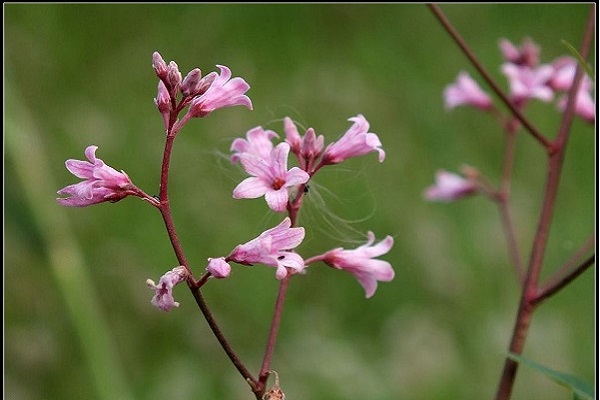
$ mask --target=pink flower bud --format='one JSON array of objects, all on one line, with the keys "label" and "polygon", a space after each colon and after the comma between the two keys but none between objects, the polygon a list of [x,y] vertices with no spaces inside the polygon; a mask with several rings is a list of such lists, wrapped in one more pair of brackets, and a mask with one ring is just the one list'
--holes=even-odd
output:
[{"label": "pink flower bud", "polygon": [[184,97],[192,96],[196,95],[199,91],[201,86],[201,69],[195,68],[186,75],[181,84],[181,90]]},{"label": "pink flower bud", "polygon": [[167,77],[168,87],[171,97],[176,97],[181,85],[182,80],[182,76],[175,61],[171,61],[167,67]]},{"label": "pink flower bud", "polygon": [[152,61],[153,68],[157,76],[160,80],[165,80],[167,77],[167,64],[159,53],[155,51],[153,54],[153,63]]},{"label": "pink flower bud", "polygon": [[209,272],[216,278],[222,279],[223,278],[227,278],[230,274],[231,270],[231,266],[227,263],[223,257],[219,258],[208,258],[209,263],[206,269]]}]

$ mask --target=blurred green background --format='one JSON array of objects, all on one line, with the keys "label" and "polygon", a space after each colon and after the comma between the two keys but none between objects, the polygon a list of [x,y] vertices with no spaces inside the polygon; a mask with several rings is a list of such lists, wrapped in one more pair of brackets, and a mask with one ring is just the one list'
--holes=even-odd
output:
[{"label": "blurred green background", "polygon": [[[114,168],[125,170],[147,193],[157,193],[163,142],[163,125],[153,103],[157,81],[150,63],[153,50],[178,63],[183,74],[198,66],[206,74],[222,63],[249,82],[254,111],[239,107],[220,110],[205,119],[191,121],[176,140],[172,166],[171,199],[176,225],[189,260],[199,276],[209,257],[219,257],[282,220],[269,212],[264,200],[232,200],[231,191],[245,174],[228,161],[230,141],[258,124],[283,134],[281,118],[288,116],[334,141],[351,125],[347,119],[362,112],[383,143],[388,158],[380,165],[374,153],[324,170],[314,179],[300,221],[308,233],[299,251],[306,257],[337,246],[356,247],[371,229],[380,241],[388,234],[395,236],[395,247],[383,258],[391,262],[397,274],[392,283],[381,283],[374,297],[367,300],[353,276],[317,264],[292,282],[273,363],[288,399],[493,399],[520,295],[508,258],[496,207],[481,196],[451,204],[427,203],[421,196],[439,168],[455,171],[465,163],[479,168],[495,185],[499,181],[503,147],[503,131],[491,117],[467,108],[444,111],[441,91],[464,69],[482,82],[424,4],[314,4],[46,5],[4,4],[5,61],[5,399],[247,399],[254,398],[215,340],[186,288],[174,289],[181,307],[167,314],[152,308],[145,279],[156,279],[177,264],[158,212],[136,198],[77,210],[56,205],[56,190],[79,181],[64,168],[66,158],[82,159],[86,145],[99,145],[97,155]],[[506,87],[497,42],[502,36],[518,44],[527,35],[542,47],[542,63],[568,53],[562,39],[578,48],[590,5],[487,5],[442,5],[443,10],[502,87]],[[592,383],[595,376],[595,266],[540,308],[534,317],[524,356]],[[230,280],[209,282],[204,293],[225,333],[253,373],[258,372],[277,287],[273,268],[236,266]],[[595,226],[595,139],[593,127],[575,120],[542,278],[549,276],[590,236]],[[519,135],[513,186],[513,211],[523,256],[526,260],[535,230],[545,175],[545,154],[528,135]],[[524,366],[520,369],[513,399],[569,399],[568,391]],[[561,118],[554,105],[533,101],[526,113],[541,131],[553,138]]]}]

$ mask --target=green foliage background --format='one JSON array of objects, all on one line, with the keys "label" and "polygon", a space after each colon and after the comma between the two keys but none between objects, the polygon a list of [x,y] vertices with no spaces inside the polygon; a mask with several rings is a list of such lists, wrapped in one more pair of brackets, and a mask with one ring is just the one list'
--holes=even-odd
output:
[{"label": "green foliage background", "polygon": [[[388,158],[380,165],[373,154],[322,171],[315,180],[300,219],[308,234],[300,250],[306,257],[336,246],[355,247],[371,229],[379,240],[391,233],[397,242],[386,258],[396,269],[395,281],[381,284],[375,296],[365,301],[363,290],[350,275],[316,265],[292,283],[273,364],[289,399],[492,399],[507,348],[520,292],[508,260],[496,208],[482,197],[450,204],[426,203],[421,196],[439,168],[455,171],[464,163],[477,167],[495,184],[500,176],[503,131],[491,117],[467,108],[444,111],[441,92],[463,70],[475,72],[424,4],[180,4],[132,5],[4,4],[5,62],[5,393],[5,399],[250,399],[252,394],[222,352],[184,286],[174,292],[182,307],[166,314],[153,309],[145,280],[157,278],[177,264],[158,213],[137,199],[79,209],[64,209],[55,204],[56,190],[77,181],[63,166],[67,158],[82,159],[86,145],[99,145],[98,156],[117,169],[124,169],[147,193],[157,192],[163,142],[162,123],[153,103],[157,81],[151,66],[151,53],[157,49],[167,61],[176,60],[183,74],[197,66],[206,74],[221,63],[249,82],[255,111],[230,107],[188,124],[176,141],[172,168],[171,201],[183,245],[198,275],[209,257],[219,257],[281,220],[269,213],[264,200],[233,201],[230,193],[244,173],[227,161],[231,140],[258,124],[283,134],[282,117],[288,116],[334,141],[351,125],[347,119],[362,112],[383,143]],[[568,53],[561,39],[578,47],[590,5],[582,4],[447,5],[441,7],[504,88],[498,39],[504,37],[519,44],[528,35],[542,47],[542,63]],[[535,314],[524,356],[592,383],[595,376],[595,267],[541,307]],[[237,266],[230,280],[209,282],[204,292],[224,330],[253,373],[258,371],[277,287],[273,269],[259,266],[250,269]],[[577,119],[574,125],[543,276],[557,269],[593,232],[595,225],[595,129]],[[513,186],[513,210],[523,255],[526,260],[535,229],[545,174],[545,153],[524,133],[519,138]],[[514,399],[568,399],[567,391],[528,368],[520,369]],[[554,105],[533,101],[526,114],[549,138],[555,135],[561,118]]]}]

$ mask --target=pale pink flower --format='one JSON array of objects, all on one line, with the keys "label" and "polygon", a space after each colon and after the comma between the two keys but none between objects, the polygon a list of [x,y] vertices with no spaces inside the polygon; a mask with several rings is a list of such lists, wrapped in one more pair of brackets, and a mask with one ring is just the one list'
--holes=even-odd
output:
[{"label": "pale pink flower", "polygon": [[216,65],[220,70],[220,75],[216,77],[206,91],[192,100],[188,111],[189,117],[203,117],[215,110],[226,107],[241,105],[245,106],[252,110],[252,103],[249,97],[244,94],[248,91],[250,87],[246,81],[239,77],[231,79],[231,72],[229,68],[221,65]]},{"label": "pale pink flower", "polygon": [[348,250],[341,248],[334,249],[316,258],[321,260],[331,267],[349,272],[353,275],[364,288],[366,297],[369,298],[375,293],[379,281],[389,282],[393,279],[395,274],[390,263],[382,260],[374,259],[374,258],[389,252],[392,247],[394,242],[393,237],[389,236],[374,246],[375,237],[373,232],[368,232],[368,239],[367,243],[352,250]]},{"label": "pale pink flower", "polygon": [[428,187],[425,191],[424,196],[427,200],[434,201],[451,201],[459,199],[475,193],[477,190],[477,186],[473,180],[463,178],[459,175],[442,170],[441,170],[436,173],[435,185]]},{"label": "pale pink flower", "polygon": [[226,262],[224,257],[219,258],[208,258],[209,263],[206,269],[209,272],[216,278],[227,278],[230,274],[231,270],[231,266]]},{"label": "pale pink flower", "polygon": [[282,212],[286,210],[289,197],[288,188],[306,183],[310,177],[306,172],[297,167],[293,167],[289,170],[287,169],[288,157],[290,146],[286,143],[281,143],[272,150],[267,159],[261,157],[251,153],[241,153],[239,155],[243,168],[252,176],[242,181],[233,191],[233,197],[237,199],[248,198],[257,198],[264,195],[268,205],[273,211]]},{"label": "pale pink flower", "polygon": [[71,159],[67,160],[65,164],[67,169],[78,178],[84,179],[84,181],[66,187],[58,191],[58,194],[71,196],[66,198],[57,198],[58,203],[65,206],[80,207],[87,206],[107,201],[116,202],[129,195],[136,194],[135,187],[128,176],[124,171],[119,172],[107,165],[100,159],[95,157],[95,153],[98,147],[94,145],[86,147],[85,154],[89,161],[83,161]]},{"label": "pale pink flower", "polygon": [[321,165],[326,165],[339,163],[349,158],[363,155],[376,150],[379,154],[379,162],[383,162],[385,158],[385,153],[381,146],[382,145],[378,137],[375,133],[368,132],[369,128],[369,122],[360,114],[348,120],[354,122],[347,132],[337,141],[327,146],[321,160]]},{"label": "pale pink flower", "polygon": [[300,227],[291,228],[291,221],[288,216],[277,226],[267,230],[256,238],[244,244],[238,245],[226,259],[244,265],[253,265],[258,263],[277,268],[276,274],[276,278],[280,280],[288,275],[288,267],[297,273],[302,272],[304,268],[304,261],[301,256],[291,250],[295,248],[303,241],[305,234],[304,228]]},{"label": "pale pink flower", "polygon": [[475,80],[473,80],[467,72],[461,72],[458,76],[456,82],[446,87],[443,94],[446,108],[449,109],[462,105],[468,105],[485,110],[489,110],[492,106],[492,100],[479,86]]},{"label": "pale pink flower", "polygon": [[170,94],[163,81],[159,79],[157,96],[154,100],[154,102],[157,107],[163,118],[163,123],[166,129],[168,129],[169,119],[170,121],[171,101]]},{"label": "pale pink flower", "polygon": [[549,84],[555,69],[549,65],[544,65],[534,68],[524,66],[520,66],[510,63],[505,63],[502,67],[502,71],[507,77],[509,81],[511,96],[516,103],[522,103],[530,99],[536,98],[546,102],[552,101],[554,93]]},{"label": "pale pink flower", "polygon": [[[575,76],[577,65],[577,61],[571,57],[562,57],[554,61],[553,65],[554,69],[554,74],[550,82],[553,89],[567,92],[570,90]],[[582,79],[577,93],[577,97],[575,107],[575,113],[588,122],[592,124],[595,120],[595,115],[596,107],[595,102],[590,92],[591,92],[593,85],[589,76],[585,74]],[[558,105],[559,110],[564,111],[566,107],[567,97],[565,96],[559,100]]]},{"label": "pale pink flower", "polygon": [[169,271],[162,276],[157,285],[153,280],[149,279],[146,282],[148,287],[155,291],[155,294],[152,299],[151,302],[155,307],[166,312],[170,311],[173,307],[179,307],[180,304],[174,300],[173,293],[173,287],[178,284],[186,280],[189,274],[187,270],[184,266],[178,266]]},{"label": "pale pink flower", "polygon": [[264,159],[269,159],[274,146],[271,139],[279,137],[277,133],[271,130],[265,130],[259,126],[254,128],[253,128],[246,133],[246,139],[240,138],[236,138],[232,143],[230,150],[235,152],[231,157],[231,162],[234,163],[240,161],[240,154],[245,153],[253,154]]},{"label": "pale pink flower", "polygon": [[514,45],[507,39],[500,39],[499,46],[505,60],[513,64],[533,67],[538,66],[540,50],[539,46],[529,38],[525,38],[521,47],[519,48]]}]

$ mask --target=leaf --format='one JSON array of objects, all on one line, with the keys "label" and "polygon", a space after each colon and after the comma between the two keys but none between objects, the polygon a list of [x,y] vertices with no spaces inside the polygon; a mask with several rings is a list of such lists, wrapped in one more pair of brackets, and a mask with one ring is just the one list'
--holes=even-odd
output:
[{"label": "leaf", "polygon": [[585,60],[574,46],[564,40],[560,41],[568,48],[571,53],[578,61],[581,66],[588,75],[588,76],[592,77],[593,75],[591,67]]},{"label": "leaf", "polygon": [[509,353],[508,357],[520,363],[528,366],[547,376],[550,379],[562,386],[571,390],[573,394],[573,400],[594,400],[594,390],[592,386],[576,377],[572,375],[554,370],[521,356],[513,353]]}]

